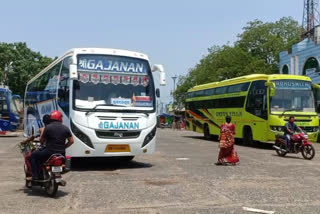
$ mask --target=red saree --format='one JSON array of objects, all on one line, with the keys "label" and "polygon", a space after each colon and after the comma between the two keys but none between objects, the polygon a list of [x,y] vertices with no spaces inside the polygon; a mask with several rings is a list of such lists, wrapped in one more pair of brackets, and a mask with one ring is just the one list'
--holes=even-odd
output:
[{"label": "red saree", "polygon": [[234,139],[235,129],[235,125],[231,123],[225,123],[223,124],[222,124],[220,129],[221,129],[220,139],[219,146],[220,150],[218,159],[218,163],[222,164],[225,163],[229,163],[234,164],[238,162],[239,162],[239,158],[234,148],[234,144],[235,140]]}]

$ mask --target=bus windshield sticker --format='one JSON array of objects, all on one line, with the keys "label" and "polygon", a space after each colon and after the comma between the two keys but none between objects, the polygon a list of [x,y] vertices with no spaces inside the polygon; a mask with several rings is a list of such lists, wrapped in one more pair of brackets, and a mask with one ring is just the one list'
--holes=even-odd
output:
[{"label": "bus windshield sticker", "polygon": [[153,104],[150,96],[137,96],[133,95],[133,105],[136,107],[152,107]]},{"label": "bus windshield sticker", "polygon": [[123,75],[121,78],[121,80],[122,84],[126,85],[130,84],[130,76],[126,75]]},{"label": "bus windshield sticker", "polygon": [[135,86],[138,86],[140,81],[140,80],[139,76],[132,76],[131,79],[131,84]]},{"label": "bus windshield sticker", "polygon": [[111,98],[111,104],[116,105],[131,106],[132,101],[130,100],[132,99],[122,98]]},{"label": "bus windshield sticker", "polygon": [[147,72],[147,62],[141,59],[135,59],[127,57],[106,56],[90,55],[79,55],[78,62],[78,70],[81,71],[108,71],[120,73],[129,73],[146,74]]},{"label": "bus windshield sticker", "polygon": [[146,87],[149,85],[149,77],[147,76],[142,77],[142,78],[141,82],[142,80],[142,84],[145,88]]},{"label": "bus windshield sticker", "polygon": [[88,83],[89,81],[89,74],[84,73],[80,73],[79,76],[80,81],[84,83]]},{"label": "bus windshield sticker", "polygon": [[112,82],[115,86],[116,85],[120,83],[120,76],[118,75],[112,75],[111,78],[111,84]]},{"label": "bus windshield sticker", "polygon": [[98,84],[100,81],[100,75],[98,74],[91,74],[91,82],[95,84]]},{"label": "bus windshield sticker", "polygon": [[101,76],[101,79],[102,83],[107,84],[111,83],[110,82],[110,76],[111,75],[105,74]]},{"label": "bus windshield sticker", "polygon": [[275,83],[277,89],[289,89],[293,90],[294,89],[307,90],[311,90],[311,83],[307,81],[293,80],[276,80]]}]

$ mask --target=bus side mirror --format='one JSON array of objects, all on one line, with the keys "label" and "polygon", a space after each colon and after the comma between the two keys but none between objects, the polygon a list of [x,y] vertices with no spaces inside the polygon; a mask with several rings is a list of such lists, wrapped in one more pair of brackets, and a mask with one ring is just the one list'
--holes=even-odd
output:
[{"label": "bus side mirror", "polygon": [[272,96],[276,95],[275,94],[276,89],[275,84],[274,82],[266,82],[265,85],[266,86],[271,90],[269,90],[270,94],[268,95]]},{"label": "bus side mirror", "polygon": [[160,91],[158,87],[156,90],[156,97],[158,97],[159,99],[160,95]]},{"label": "bus side mirror", "polygon": [[71,79],[78,79],[77,69],[77,65],[75,64],[70,64],[69,66],[69,70],[70,74],[69,72],[70,78]]},{"label": "bus side mirror", "polygon": [[164,70],[163,65],[159,64],[156,64],[152,66],[152,72],[156,72],[156,71],[160,73],[160,84],[161,86],[165,86],[166,84],[166,75]]}]

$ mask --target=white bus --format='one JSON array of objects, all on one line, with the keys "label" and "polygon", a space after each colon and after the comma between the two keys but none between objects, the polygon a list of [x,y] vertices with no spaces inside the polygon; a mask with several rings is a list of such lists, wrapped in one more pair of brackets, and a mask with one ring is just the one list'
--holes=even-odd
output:
[{"label": "white bus", "polygon": [[39,135],[39,128],[43,126],[41,119],[46,114],[50,114],[54,109],[63,112],[63,123],[71,129],[75,142],[65,153],[73,157],[95,157],[122,156],[129,161],[136,155],[154,153],[156,141],[156,97],[160,96],[159,89],[155,89],[154,80],[152,73],[156,71],[160,72],[160,85],[165,85],[165,73],[162,65],[150,65],[148,57],[144,54],[125,50],[97,48],[77,48],[71,50],[56,60],[28,82],[26,87],[24,103],[24,136]]}]

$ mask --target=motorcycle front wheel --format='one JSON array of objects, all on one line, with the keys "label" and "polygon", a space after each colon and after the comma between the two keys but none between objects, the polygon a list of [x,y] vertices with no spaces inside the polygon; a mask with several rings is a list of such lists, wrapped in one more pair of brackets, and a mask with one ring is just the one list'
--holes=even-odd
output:
[{"label": "motorcycle front wheel", "polygon": [[315,154],[315,150],[313,146],[311,145],[304,145],[302,148],[301,152],[303,157],[308,160],[312,160],[314,158]]}]

